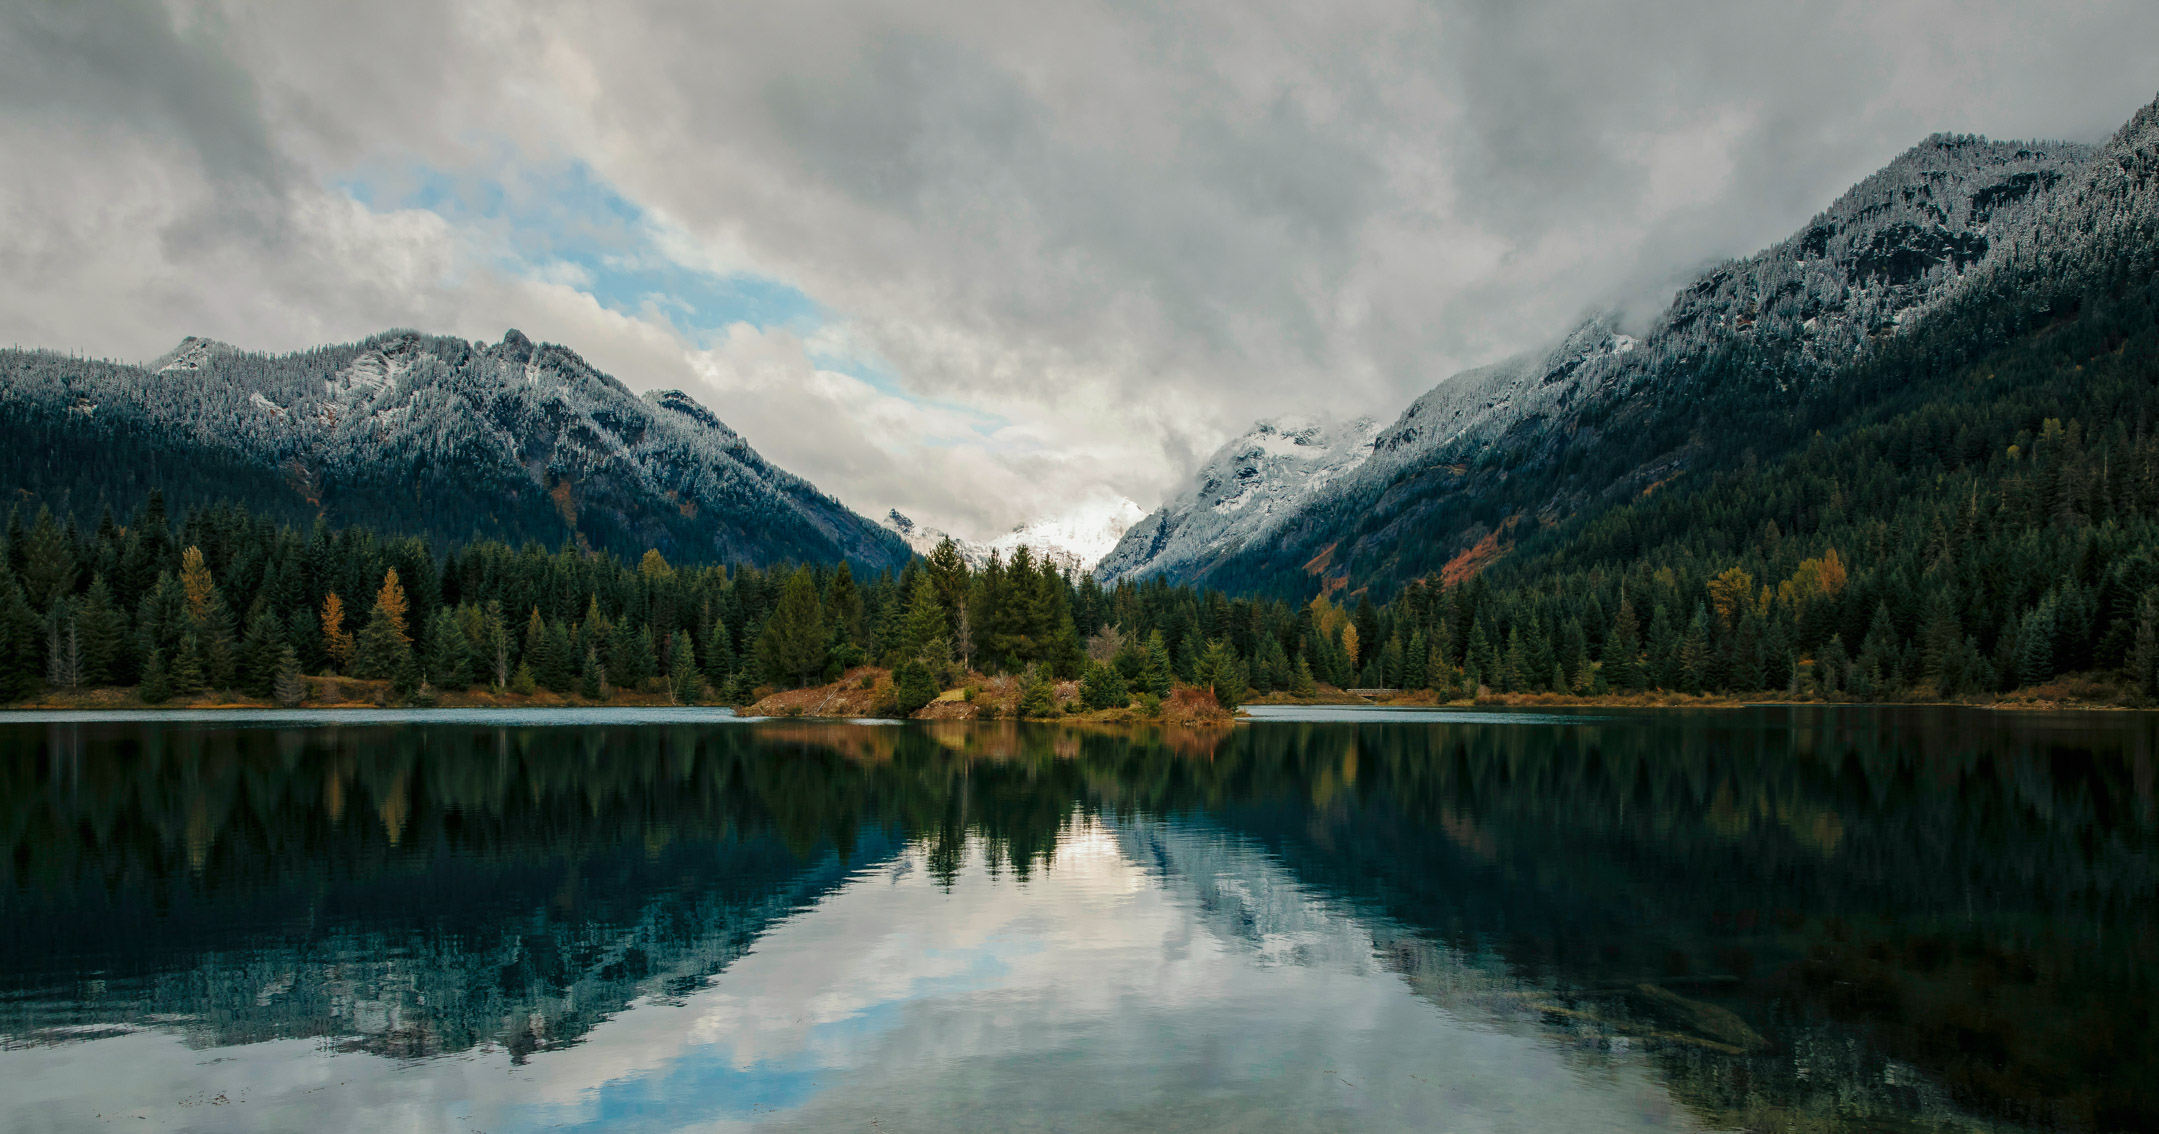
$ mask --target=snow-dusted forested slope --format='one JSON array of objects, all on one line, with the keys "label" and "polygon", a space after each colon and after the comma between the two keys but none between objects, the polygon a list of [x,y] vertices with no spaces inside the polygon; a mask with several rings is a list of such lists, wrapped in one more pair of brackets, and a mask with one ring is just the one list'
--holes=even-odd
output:
[{"label": "snow-dusted forested slope", "polygon": [[83,512],[107,501],[123,512],[149,487],[163,487],[180,506],[226,499],[291,519],[313,515],[454,541],[474,537],[581,543],[634,557],[649,547],[687,561],[854,560],[867,566],[895,566],[908,556],[902,541],[797,477],[773,466],[706,408],[679,390],[635,394],[564,347],[534,343],[513,329],[495,345],[396,331],[355,343],[272,357],[193,337],[146,367],[94,362],[38,351],[0,352],[0,436],[8,439],[9,484]]},{"label": "snow-dusted forested slope", "polygon": [[1313,499],[1320,498],[1356,471],[1370,456],[1378,425],[1370,417],[1343,422],[1294,417],[1259,422],[1243,435],[1220,448],[1200,469],[1192,484],[1130,529],[1095,569],[1104,581],[1164,571],[1177,576],[1205,569],[1206,562],[1272,534]]},{"label": "snow-dusted forested slope", "polygon": [[[1465,505],[1442,517],[1430,501],[1479,491],[1479,473],[1499,478],[1611,441],[1604,431],[1631,406],[1668,403],[1735,367],[1766,382],[1765,397],[1793,397],[1810,382],[1864,359],[1876,344],[1916,324],[1972,278],[2019,253],[2029,258],[2043,215],[2103,162],[2089,145],[1997,141],[1937,134],[1855,186],[1798,232],[1750,258],[1720,264],[1700,276],[1639,336],[1624,335],[1608,315],[1591,315],[1554,346],[1449,377],[1413,403],[1393,424],[1364,439],[1333,438],[1328,459],[1257,466],[1249,457],[1272,429],[1264,423],[1210,457],[1193,486],[1135,526],[1102,566],[1107,578],[1151,575],[1243,588],[1276,585],[1307,570],[1399,580],[1435,570],[1451,555],[1490,532],[1492,519]],[[1675,450],[1631,467],[1621,484],[1569,485],[1571,496],[1535,502],[1545,513],[1561,512],[1600,492],[1641,486],[1686,469],[1687,452]],[[1224,470],[1264,484],[1269,510],[1249,512]]]}]

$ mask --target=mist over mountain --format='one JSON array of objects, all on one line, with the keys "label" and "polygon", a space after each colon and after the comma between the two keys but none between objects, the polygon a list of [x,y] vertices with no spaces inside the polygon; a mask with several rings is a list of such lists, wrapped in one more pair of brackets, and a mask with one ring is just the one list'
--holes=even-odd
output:
[{"label": "mist over mountain", "polygon": [[[2150,215],[2151,186],[2134,171],[2150,164],[2153,109],[2147,107],[2103,148],[2064,142],[2004,142],[1963,135],[1934,135],[1854,186],[1793,235],[1750,257],[1717,265],[1680,291],[1647,329],[1626,335],[1610,313],[1591,314],[1555,344],[1443,379],[1387,426],[1356,440],[1330,439],[1326,459],[1269,463],[1263,456],[1267,422],[1217,451],[1186,490],[1139,523],[1103,562],[1104,578],[1158,577],[1248,592],[1393,586],[1411,579],[1474,569],[1512,545],[1519,525],[1548,526],[1608,503],[1630,499],[1755,448],[1789,442],[1810,401],[1984,289],[2044,294],[2090,247],[2113,213]],[[1776,427],[1747,437],[1750,422]]]},{"label": "mist over mountain", "polygon": [[869,568],[896,566],[910,554],[900,538],[765,459],[708,409],[680,390],[635,393],[564,347],[535,343],[513,329],[494,345],[403,331],[287,355],[264,355],[193,337],[148,365],[136,366],[28,350],[0,351],[0,472],[11,486],[91,521],[106,504],[123,517],[152,488],[162,488],[176,508],[228,501],[303,524],[314,519],[424,535],[443,545],[486,538],[613,551],[631,559],[654,547],[673,560],[695,562],[853,561]]}]

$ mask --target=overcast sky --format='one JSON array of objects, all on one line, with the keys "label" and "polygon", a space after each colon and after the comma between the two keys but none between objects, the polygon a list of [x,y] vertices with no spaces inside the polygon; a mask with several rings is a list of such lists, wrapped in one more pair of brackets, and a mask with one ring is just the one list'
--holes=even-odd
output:
[{"label": "overcast sky", "polygon": [[493,341],[508,327],[569,346],[636,389],[687,388],[774,460],[873,516],[890,507],[976,538],[1104,493],[1154,506],[1220,441],[1281,412],[1393,413],[1449,373],[1539,344],[1595,305],[1651,310],[1693,269],[1781,238],[1855,181],[1935,130],[2100,141],[2159,90],[2159,3],[2124,2],[1418,3],[1401,0],[1000,3],[742,2],[0,0],[0,341],[145,361],[189,333],[283,351],[405,326]]}]

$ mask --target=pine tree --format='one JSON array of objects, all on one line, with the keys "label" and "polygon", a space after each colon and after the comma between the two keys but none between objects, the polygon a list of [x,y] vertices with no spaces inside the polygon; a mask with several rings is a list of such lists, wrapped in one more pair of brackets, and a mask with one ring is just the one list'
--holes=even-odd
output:
[{"label": "pine tree", "polygon": [[1472,620],[1465,651],[1465,681],[1478,687],[1500,680],[1500,660],[1485,630],[1482,617]]},{"label": "pine tree", "polygon": [[679,631],[673,635],[668,677],[671,700],[676,704],[685,705],[695,704],[701,697],[703,678],[697,667],[690,635]]},{"label": "pine tree", "polygon": [[723,695],[728,688],[737,664],[730,633],[724,619],[716,617],[706,639],[704,672],[706,679],[715,691]]},{"label": "pine tree", "polygon": [[0,579],[0,701],[19,701],[36,694],[42,675],[43,628],[39,619],[28,605],[19,586],[12,579]]},{"label": "pine tree", "polygon": [[895,705],[900,716],[909,716],[935,699],[940,693],[935,680],[923,663],[911,657],[903,660],[893,673]]},{"label": "pine tree", "polygon": [[81,675],[82,670],[79,634],[75,618],[64,616],[65,604],[58,604],[55,611],[64,615],[54,619],[48,633],[47,664],[47,681],[52,687],[62,689],[76,689],[82,684]]},{"label": "pine tree", "polygon": [[1308,697],[1315,695],[1317,690],[1316,683],[1311,667],[1307,659],[1301,656],[1297,660],[1291,687],[1291,691],[1299,697]]},{"label": "pine tree", "polygon": [[1706,607],[1699,604],[1680,643],[1677,653],[1678,686],[1682,691],[1692,694],[1701,694],[1710,682],[1711,657],[1709,616]]},{"label": "pine tree", "polygon": [[498,600],[489,599],[485,607],[481,643],[481,654],[484,659],[490,683],[498,691],[507,687],[511,679],[513,650],[511,635]]},{"label": "pine tree", "polygon": [[246,631],[240,646],[240,688],[250,696],[267,698],[273,695],[278,669],[287,650],[279,622],[259,598],[248,616]]},{"label": "pine tree", "polygon": [[392,678],[411,656],[411,647],[401,631],[395,614],[378,601],[357,638],[355,656],[355,675],[371,679]]},{"label": "pine tree", "polygon": [[1131,695],[1125,680],[1112,665],[1092,664],[1082,680],[1080,694],[1083,705],[1090,710],[1101,710],[1124,707],[1129,704]]},{"label": "pine tree", "polygon": [[27,602],[35,609],[46,610],[61,598],[73,594],[77,576],[77,558],[73,542],[47,508],[41,506],[27,537],[22,570]]},{"label": "pine tree", "polygon": [[301,704],[306,694],[306,685],[297,651],[288,644],[281,647],[273,681],[271,694],[276,704],[285,708],[295,708]]},{"label": "pine tree", "polygon": [[552,691],[566,694],[574,691],[578,680],[576,657],[567,625],[559,618],[546,624],[535,672],[540,684]]},{"label": "pine tree", "polygon": [[350,672],[354,661],[356,646],[353,636],[345,630],[345,614],[341,598],[333,591],[326,595],[322,605],[319,619],[322,648],[332,667],[341,671]]},{"label": "pine tree", "polygon": [[803,566],[790,576],[758,642],[759,657],[770,676],[791,682],[798,687],[807,685],[825,670],[828,637],[821,602],[811,571]]},{"label": "pine tree", "polygon": [[580,673],[578,691],[579,695],[589,700],[607,700],[611,694],[605,664],[601,659],[596,646],[588,646]]},{"label": "pine tree", "polygon": [[173,697],[174,691],[161,649],[153,646],[148,652],[143,668],[141,682],[138,689],[138,696],[144,703],[153,705],[166,703]]},{"label": "pine tree", "polygon": [[426,682],[439,690],[463,690],[472,684],[469,644],[455,612],[445,606],[437,609],[428,624],[426,639],[426,659],[424,675]]},{"label": "pine tree", "polygon": [[1145,663],[1135,682],[1138,690],[1164,698],[1172,691],[1173,677],[1167,645],[1160,630],[1156,630],[1149,633],[1146,646]]},{"label": "pine tree", "polygon": [[125,657],[126,629],[123,616],[114,604],[109,587],[102,576],[94,576],[77,614],[77,624],[82,654],[82,679],[85,685],[98,686],[124,682],[133,675]]},{"label": "pine tree", "polygon": [[1048,674],[1036,666],[1029,666],[1022,676],[1020,700],[1018,706],[1019,715],[1026,718],[1043,718],[1052,715],[1057,709],[1054,686]]},{"label": "pine tree", "polygon": [[2146,589],[2137,605],[2133,643],[2127,658],[2128,682],[2136,692],[2149,695],[2159,691],[2159,587]]},{"label": "pine tree", "polygon": [[206,687],[199,641],[192,632],[182,634],[170,672],[171,687],[174,695],[184,697],[194,696],[203,692]]},{"label": "pine tree", "polygon": [[2018,637],[2018,651],[2015,661],[2017,678],[2022,685],[2039,685],[2051,680],[2056,674],[2054,652],[2056,597],[2049,593],[2024,618]]}]

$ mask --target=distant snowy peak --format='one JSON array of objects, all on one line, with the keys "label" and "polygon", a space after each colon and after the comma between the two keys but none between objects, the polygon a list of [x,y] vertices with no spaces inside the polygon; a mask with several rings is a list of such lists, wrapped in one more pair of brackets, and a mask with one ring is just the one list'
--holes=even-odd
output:
[{"label": "distant snowy peak", "polygon": [[975,566],[987,561],[989,550],[988,545],[955,536],[940,529],[922,525],[895,509],[890,509],[881,524],[899,536],[916,554],[927,558],[943,541],[950,539],[964,560]]},{"label": "distant snowy peak", "polygon": [[[395,516],[395,523],[450,541],[481,534],[509,540],[570,538],[632,557],[649,548],[690,561],[772,562],[790,558],[886,565],[905,561],[899,541],[800,478],[770,464],[708,409],[678,389],[639,395],[564,346],[536,342],[511,329],[497,345],[401,330],[285,355],[246,352],[213,340],[192,336],[147,365],[87,364],[36,351],[6,351],[0,369],[1,427],[28,423],[40,413],[91,430],[130,427],[159,444],[217,456],[241,469],[271,470],[280,483],[335,486],[327,495],[286,485],[308,507],[341,521]],[[416,494],[428,504],[422,515],[410,512]]]},{"label": "distant snowy peak", "polygon": [[1234,549],[1267,534],[1309,500],[1350,475],[1371,458],[1379,424],[1369,416],[1341,422],[1325,418],[1293,415],[1266,420],[1220,448],[1202,465],[1190,486],[1128,529],[1116,547],[1102,559],[1094,572],[1106,582],[1190,565]]},{"label": "distant snowy peak", "polygon": [[1143,509],[1129,499],[1119,497],[1088,502],[1064,513],[1015,526],[1010,532],[986,543],[970,540],[918,523],[895,509],[888,512],[883,525],[901,537],[918,555],[929,556],[943,540],[950,538],[964,560],[976,567],[986,564],[993,553],[1006,561],[1023,546],[1038,560],[1046,559],[1075,574],[1088,573],[1115,546],[1129,528],[1145,516]]},{"label": "distant snowy peak", "polygon": [[1115,548],[1126,532],[1147,514],[1135,503],[1124,496],[1086,503],[1061,515],[1024,523],[988,545],[1008,559],[1020,547],[1028,547],[1039,558],[1047,558],[1073,573],[1088,573]]},{"label": "distant snowy peak", "polygon": [[199,336],[187,336],[172,350],[147,364],[146,369],[155,372],[178,371],[197,371],[217,358],[241,353],[237,348],[219,341]]}]

